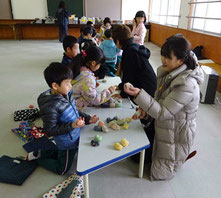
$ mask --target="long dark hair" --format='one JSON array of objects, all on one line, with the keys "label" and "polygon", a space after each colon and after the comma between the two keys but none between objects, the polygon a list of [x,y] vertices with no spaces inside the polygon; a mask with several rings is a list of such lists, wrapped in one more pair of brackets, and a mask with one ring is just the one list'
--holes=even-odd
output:
[{"label": "long dark hair", "polygon": [[171,54],[173,53],[177,58],[178,59],[183,60],[184,64],[186,64],[188,69],[195,69],[197,65],[196,61],[194,59],[192,54],[191,53],[191,45],[189,41],[181,34],[177,34],[168,38],[161,48],[161,56],[171,59]]},{"label": "long dark hair", "polygon": [[144,11],[138,11],[135,16],[135,21],[137,24],[136,17],[144,17],[144,25],[146,22],[146,15]]},{"label": "long dark hair", "polygon": [[97,65],[98,64],[103,64],[105,61],[105,57],[103,51],[99,47],[95,46],[90,46],[89,48],[84,51],[84,52],[77,55],[68,66],[70,67],[73,73],[73,79],[80,74],[80,68],[83,66],[85,66],[89,68],[90,70],[90,67],[89,66],[92,61],[95,61]]},{"label": "long dark hair", "polygon": [[65,2],[64,1],[60,1],[58,8],[60,9],[61,8],[65,8]]}]

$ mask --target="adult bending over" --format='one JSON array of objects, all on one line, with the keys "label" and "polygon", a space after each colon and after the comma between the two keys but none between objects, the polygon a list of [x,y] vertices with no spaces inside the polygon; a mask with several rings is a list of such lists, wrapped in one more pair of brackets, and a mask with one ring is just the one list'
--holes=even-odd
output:
[{"label": "adult bending over", "polygon": [[133,38],[129,27],[125,25],[115,25],[113,28],[112,33],[112,37],[117,47],[118,48],[123,50],[122,58],[121,63],[121,68],[122,72],[121,78],[122,82],[118,86],[121,91],[120,95],[124,98],[128,97],[128,94],[124,92],[124,91],[123,87],[125,83],[129,82],[135,86],[135,87],[142,88],[149,94],[153,97],[156,89],[156,76],[154,71],[148,60],[150,56],[150,50],[145,47],[141,45],[139,45],[133,42]]}]

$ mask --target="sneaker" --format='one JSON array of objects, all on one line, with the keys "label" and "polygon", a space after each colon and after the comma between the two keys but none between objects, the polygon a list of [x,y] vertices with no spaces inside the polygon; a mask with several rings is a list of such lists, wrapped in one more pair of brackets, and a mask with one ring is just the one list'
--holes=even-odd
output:
[{"label": "sneaker", "polygon": [[27,154],[27,156],[26,160],[29,161],[35,160],[39,158],[40,158],[40,152],[38,151],[33,151],[35,152],[31,152]]},{"label": "sneaker", "polygon": [[194,151],[189,154],[185,161],[186,161],[195,156],[197,152],[195,149]]}]

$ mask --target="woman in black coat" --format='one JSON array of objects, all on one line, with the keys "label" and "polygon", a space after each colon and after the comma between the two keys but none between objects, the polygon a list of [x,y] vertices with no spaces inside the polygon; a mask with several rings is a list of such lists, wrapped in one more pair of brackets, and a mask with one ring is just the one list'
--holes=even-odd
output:
[{"label": "woman in black coat", "polygon": [[121,79],[122,81],[118,86],[121,91],[121,97],[125,98],[129,96],[125,93],[123,88],[125,83],[129,82],[130,83],[134,86],[139,88],[143,88],[146,92],[152,96],[154,96],[154,94],[156,90],[156,75],[152,67],[149,62],[150,53],[149,49],[143,46],[144,45],[139,45],[133,42],[133,38],[129,27],[125,25],[115,25],[113,28],[112,33],[112,37],[115,43],[118,48],[123,50],[121,65],[122,74]]},{"label": "woman in black coat", "polygon": [[[133,96],[129,96],[128,94],[124,92],[124,84],[128,82],[132,84],[132,85],[136,87],[143,88],[147,93],[153,97],[156,91],[157,83],[156,75],[152,67],[149,62],[150,53],[149,49],[142,45],[137,44],[133,42],[133,38],[129,27],[125,25],[114,25],[112,32],[112,37],[115,43],[118,48],[123,50],[122,58],[121,63],[121,82],[118,86],[121,91],[120,95],[124,98],[130,97],[131,101],[133,98]],[[146,126],[144,128],[150,142],[150,148],[146,150],[145,155],[145,162],[150,162],[151,160],[153,140],[154,140],[154,121],[150,116],[146,119],[142,119],[140,122]],[[139,154],[131,156],[135,162],[139,162]]]}]

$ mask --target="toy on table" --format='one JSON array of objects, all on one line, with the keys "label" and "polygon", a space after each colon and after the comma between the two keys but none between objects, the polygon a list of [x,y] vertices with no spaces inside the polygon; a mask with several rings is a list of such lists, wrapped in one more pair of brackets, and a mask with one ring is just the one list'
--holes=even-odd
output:
[{"label": "toy on table", "polygon": [[114,148],[117,150],[121,151],[123,147],[127,147],[129,145],[129,141],[124,138],[125,139],[122,139],[120,143],[118,142],[114,143]]},{"label": "toy on table", "polygon": [[107,125],[106,127],[103,121],[99,121],[101,122],[98,122],[98,126],[94,126],[94,130],[97,131],[108,132],[108,130]]},{"label": "toy on table", "polygon": [[91,140],[91,145],[94,147],[99,146],[99,142],[102,140],[102,136],[100,135],[95,135],[93,140]]},{"label": "toy on table", "polygon": [[121,151],[123,147],[120,143],[116,142],[115,144],[114,142],[114,148],[117,150]]},{"label": "toy on table", "polygon": [[112,97],[111,99],[110,97],[110,100],[100,105],[100,107],[107,108],[118,108],[122,106],[122,99],[116,97]]},{"label": "toy on table", "polygon": [[128,140],[124,138],[124,139],[121,140],[121,144],[125,147],[127,147],[129,145],[129,141]]},{"label": "toy on table", "polygon": [[99,142],[95,141],[96,140],[91,140],[91,145],[94,147],[99,146]]}]

